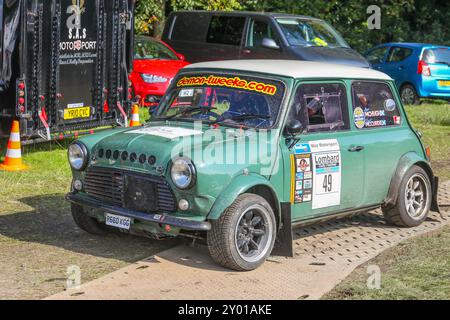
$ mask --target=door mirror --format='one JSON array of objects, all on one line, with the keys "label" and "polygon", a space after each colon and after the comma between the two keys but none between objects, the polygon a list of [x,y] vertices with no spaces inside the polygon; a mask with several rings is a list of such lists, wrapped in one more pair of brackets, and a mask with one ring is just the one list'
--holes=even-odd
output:
[{"label": "door mirror", "polygon": [[264,38],[262,41],[262,46],[266,48],[271,49],[277,50],[281,48],[279,46],[274,39],[270,38]]},{"label": "door mirror", "polygon": [[389,112],[391,112],[395,111],[396,107],[396,102],[392,99],[388,99],[384,101],[384,109]]},{"label": "door mirror", "polygon": [[182,54],[178,53],[176,54],[179,60],[184,61],[185,61],[185,56]]},{"label": "door mirror", "polygon": [[285,133],[287,136],[294,137],[302,133],[304,130],[303,126],[299,120],[293,119],[292,118],[287,124],[285,128]]}]

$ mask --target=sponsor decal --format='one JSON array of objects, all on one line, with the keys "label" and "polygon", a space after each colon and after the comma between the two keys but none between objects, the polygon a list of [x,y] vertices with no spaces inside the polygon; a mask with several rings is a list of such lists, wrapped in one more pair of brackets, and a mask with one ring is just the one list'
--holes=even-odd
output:
[{"label": "sponsor decal", "polygon": [[311,170],[311,165],[310,160],[311,162],[310,158],[300,158],[296,160],[297,164],[297,171],[300,172],[306,172]]},{"label": "sponsor decal", "polygon": [[354,114],[353,114],[355,126],[359,129],[363,129],[365,126],[365,113],[363,109],[359,107],[358,107],[354,109]]},{"label": "sponsor decal", "polygon": [[387,121],[385,120],[369,120],[365,122],[365,127],[378,127],[387,126]]},{"label": "sponsor decal", "polygon": [[165,138],[172,140],[182,137],[192,136],[197,135],[202,135],[203,133],[202,131],[183,128],[175,127],[162,126],[160,127],[154,127],[142,128],[135,130],[128,131],[125,133],[132,134],[141,134],[148,135],[157,136]]},{"label": "sponsor decal", "polygon": [[369,110],[367,111],[366,109],[365,116],[366,117],[384,117],[385,115],[385,111],[383,110]]},{"label": "sponsor decal", "polygon": [[399,116],[394,116],[393,118],[395,126],[396,125],[400,125],[401,123],[401,117]]},{"label": "sponsor decal", "polygon": [[304,186],[303,184],[304,189],[312,189],[312,179],[307,179],[309,180],[304,180]]},{"label": "sponsor decal", "polygon": [[311,149],[309,144],[305,143],[300,143],[296,145],[294,149],[296,154],[298,154],[311,153]]},{"label": "sponsor decal", "polygon": [[177,86],[180,87],[205,86],[219,86],[240,89],[261,93],[269,95],[275,95],[277,91],[277,87],[274,85],[253,81],[248,81],[239,77],[229,77],[210,75],[208,76],[184,77],[177,82]]},{"label": "sponsor decal", "polygon": [[303,180],[299,180],[301,181],[296,181],[296,190],[299,191],[297,190],[302,190],[303,188]]}]

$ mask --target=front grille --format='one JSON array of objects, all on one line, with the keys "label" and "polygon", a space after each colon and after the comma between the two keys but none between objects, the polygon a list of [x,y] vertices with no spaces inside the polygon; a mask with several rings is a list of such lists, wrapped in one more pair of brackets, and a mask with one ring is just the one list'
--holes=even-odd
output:
[{"label": "front grille", "polygon": [[170,187],[166,181],[162,178],[134,173],[120,170],[96,167],[91,167],[86,170],[85,185],[85,190],[88,195],[103,202],[110,204],[133,210],[144,212],[174,212],[176,207],[174,196]]}]

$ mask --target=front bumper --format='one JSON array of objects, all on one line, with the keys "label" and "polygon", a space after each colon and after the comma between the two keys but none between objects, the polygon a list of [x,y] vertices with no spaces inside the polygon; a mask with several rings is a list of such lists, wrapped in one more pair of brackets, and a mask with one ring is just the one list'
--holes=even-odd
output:
[{"label": "front bumper", "polygon": [[195,221],[168,216],[155,213],[153,214],[144,213],[115,206],[105,204],[97,200],[81,196],[76,193],[70,193],[66,195],[66,200],[75,204],[101,210],[108,213],[120,215],[126,217],[133,218],[141,221],[155,223],[163,225],[166,225],[178,228],[182,230],[197,231],[209,231],[211,228],[211,224],[206,221]]}]

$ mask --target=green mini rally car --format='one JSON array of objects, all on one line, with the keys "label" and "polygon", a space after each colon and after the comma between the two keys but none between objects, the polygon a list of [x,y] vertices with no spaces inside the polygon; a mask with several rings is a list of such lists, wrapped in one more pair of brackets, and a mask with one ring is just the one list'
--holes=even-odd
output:
[{"label": "green mini rally car", "polygon": [[194,64],[183,69],[173,81],[152,119],[142,127],[116,129],[81,138],[69,147],[69,159],[73,172],[72,191],[67,195],[75,222],[85,231],[98,235],[112,228],[159,239],[180,236],[206,240],[212,258],[221,265],[236,270],[252,270],[261,265],[270,254],[292,256],[293,227],[299,226],[381,207],[388,222],[402,227],[415,227],[425,220],[430,210],[439,211],[436,197],[438,182],[430,166],[429,149],[425,149],[418,134],[408,121],[393,80],[383,73],[367,69],[313,62],[270,60],[240,60]]}]

